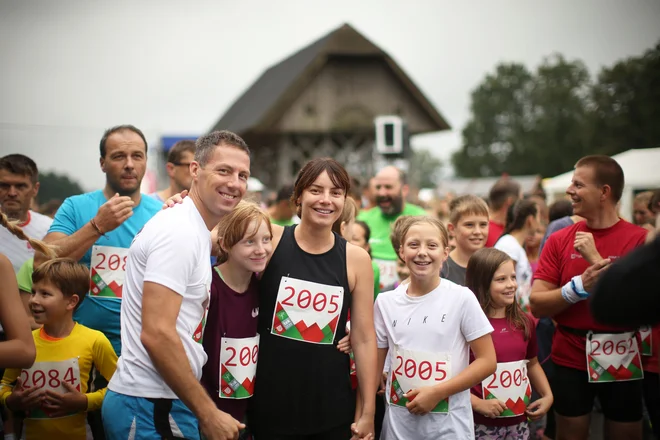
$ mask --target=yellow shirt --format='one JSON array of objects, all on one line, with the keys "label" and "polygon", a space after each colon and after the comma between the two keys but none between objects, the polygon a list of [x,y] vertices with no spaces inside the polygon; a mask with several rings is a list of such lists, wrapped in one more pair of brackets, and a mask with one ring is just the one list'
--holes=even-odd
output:
[{"label": "yellow shirt", "polygon": [[[87,395],[88,403],[87,411],[99,410],[107,388],[104,388],[87,394],[90,372],[94,366],[109,382],[116,368],[117,357],[110,342],[102,333],[76,323],[68,337],[58,339],[50,337],[41,329],[34,330],[32,334],[36,345],[36,361],[30,369],[6,369],[0,385],[0,403],[5,404],[7,398],[11,393],[18,377],[22,379],[24,386],[46,388],[61,393],[68,392],[61,383],[66,381]],[[49,439],[53,440],[63,438],[70,440],[86,438],[86,412],[81,412],[58,418],[50,418],[42,407],[29,412],[25,417],[24,432],[26,439]]]}]

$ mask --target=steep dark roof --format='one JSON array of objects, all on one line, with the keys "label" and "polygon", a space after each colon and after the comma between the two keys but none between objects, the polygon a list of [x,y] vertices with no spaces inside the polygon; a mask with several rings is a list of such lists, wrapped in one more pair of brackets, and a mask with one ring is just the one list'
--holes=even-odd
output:
[{"label": "steep dark roof", "polygon": [[435,124],[438,131],[450,129],[449,125],[435,108],[391,57],[348,24],[345,24],[275,65],[267,69],[231,106],[214,126],[212,130],[227,129],[242,134],[251,131],[267,130],[277,117],[283,113],[309,82],[311,76],[322,68],[329,56],[369,56],[383,58]]}]

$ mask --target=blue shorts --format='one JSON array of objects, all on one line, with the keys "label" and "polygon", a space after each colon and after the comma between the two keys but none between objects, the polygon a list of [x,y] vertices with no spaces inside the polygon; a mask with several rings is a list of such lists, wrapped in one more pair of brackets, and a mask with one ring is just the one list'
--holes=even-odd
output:
[{"label": "blue shorts", "polygon": [[180,400],[143,398],[125,395],[108,390],[103,401],[102,412],[104,428],[107,440],[124,440],[133,439],[137,440],[166,439],[175,439],[200,440],[198,421],[194,415]]}]

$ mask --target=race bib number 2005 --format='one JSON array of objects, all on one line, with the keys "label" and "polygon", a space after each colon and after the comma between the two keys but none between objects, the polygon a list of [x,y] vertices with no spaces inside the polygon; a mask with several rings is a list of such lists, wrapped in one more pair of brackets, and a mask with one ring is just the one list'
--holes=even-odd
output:
[{"label": "race bib number 2005", "polygon": [[90,295],[99,297],[112,298],[121,298],[125,275],[126,263],[129,249],[109,246],[93,246],[90,267]]},{"label": "race bib number 2005", "polygon": [[640,354],[635,333],[631,332],[616,334],[596,334],[589,332],[586,339],[587,367],[589,375],[589,382],[616,382],[643,379],[643,372]]},{"label": "race bib number 2005", "polygon": [[[395,346],[391,351],[393,356],[389,390],[389,404],[404,407],[409,400],[404,396],[413,389],[435,385],[451,378],[451,370],[450,355],[443,353],[431,353],[408,350]],[[448,397],[437,404],[431,413],[448,413],[449,406]]]},{"label": "race bib number 2005", "polygon": [[326,285],[287,277],[282,277],[278,292],[275,311],[273,317],[271,330],[272,334],[296,340],[318,344],[333,344],[343,304],[344,291],[343,287]]}]

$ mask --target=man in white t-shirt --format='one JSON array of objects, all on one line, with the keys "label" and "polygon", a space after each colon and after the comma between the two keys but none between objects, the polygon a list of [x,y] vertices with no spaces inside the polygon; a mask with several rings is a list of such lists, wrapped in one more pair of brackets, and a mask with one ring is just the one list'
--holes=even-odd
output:
[{"label": "man in white t-shirt", "polygon": [[474,428],[469,389],[448,397],[448,404],[439,403],[433,411],[424,415],[411,414],[405,405],[401,391],[406,386],[398,382],[408,379],[414,388],[436,384],[440,381],[454,377],[467,368],[469,363],[469,343],[491,333],[493,329],[472,291],[443,278],[436,289],[421,297],[408,296],[406,287],[380,294],[375,302],[374,319],[379,350],[388,349],[389,371],[385,395],[388,402],[381,439],[388,440],[422,440],[446,438],[465,440],[474,438]]},{"label": "man in white t-shirt", "polygon": [[[0,210],[12,221],[16,221],[23,230],[30,238],[41,239],[45,236],[52,222],[51,218],[30,210],[31,203],[39,192],[38,170],[34,161],[28,157],[21,154],[11,154],[0,158]],[[24,263],[34,256],[34,251],[27,241],[20,240],[12,234],[4,227],[0,225],[0,252],[8,257],[12,263],[16,274]]]},{"label": "man in white t-shirt", "polygon": [[211,272],[209,257],[211,250],[211,231],[222,217],[234,208],[246,192],[250,163],[248,147],[240,137],[228,131],[212,132],[197,139],[195,156],[190,168],[193,178],[189,197],[181,204],[157,213],[135,237],[129,251],[121,310],[121,335],[122,349],[116,372],[109,384],[102,411],[106,436],[109,440],[132,438],[138,439],[171,438],[199,439],[199,427],[207,439],[233,439],[244,426],[226,413],[219,411],[199,382],[207,357],[195,334],[201,334],[210,294]]}]

